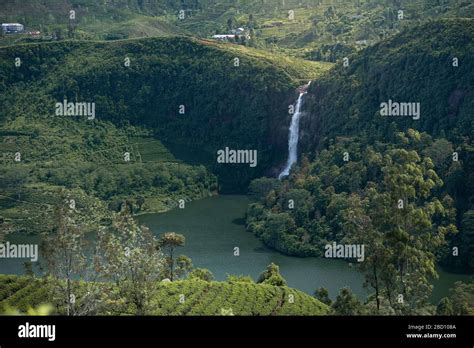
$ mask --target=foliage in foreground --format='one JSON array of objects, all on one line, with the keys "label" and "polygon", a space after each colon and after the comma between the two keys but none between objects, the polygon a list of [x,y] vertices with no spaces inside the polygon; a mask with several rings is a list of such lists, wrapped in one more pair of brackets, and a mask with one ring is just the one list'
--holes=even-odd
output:
[{"label": "foliage in foreground", "polygon": [[[169,282],[156,282],[153,288],[153,295],[144,315],[222,315],[231,311],[235,315],[327,315],[328,307],[317,300],[302,292],[285,286],[279,287],[266,284],[257,284],[249,282],[225,282],[205,281],[194,278],[192,279]],[[8,275],[0,275],[0,310],[3,314],[9,308],[16,308],[19,312],[24,313],[30,308],[39,306],[45,303],[54,303],[50,295],[51,279]],[[94,314],[100,315],[132,313],[123,309],[126,299],[110,301],[108,295],[116,291],[116,287],[109,283],[102,283],[103,297],[103,302]],[[66,314],[56,309],[52,314]]]},{"label": "foliage in foreground", "polygon": [[[327,289],[323,288],[317,289],[314,295],[316,298],[330,307],[330,314],[337,315],[396,315],[401,313],[392,307],[386,296],[379,297],[379,309],[377,309],[376,296],[369,296],[366,301],[362,302],[357,297],[350,289],[345,287],[341,289],[339,293],[334,301],[329,298]],[[474,315],[474,282],[466,283],[458,280],[450,290],[450,296],[442,298],[437,305],[427,304],[418,308],[410,314],[415,315]]]}]

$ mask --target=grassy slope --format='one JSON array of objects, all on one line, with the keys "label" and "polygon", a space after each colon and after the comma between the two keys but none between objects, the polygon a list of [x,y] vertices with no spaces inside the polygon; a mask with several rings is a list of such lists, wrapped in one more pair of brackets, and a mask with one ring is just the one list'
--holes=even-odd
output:
[{"label": "grassy slope", "polygon": [[283,69],[288,70],[288,74],[292,77],[294,81],[298,83],[302,82],[306,83],[308,80],[312,80],[317,78],[329,70],[333,65],[332,63],[311,61],[282,54],[281,52],[269,52],[268,50],[253,48],[247,46],[221,43],[209,40],[201,40],[199,41],[216,47],[223,47],[230,52],[234,52],[239,55],[242,54],[262,60],[265,60]]},{"label": "grassy slope", "polygon": [[[150,314],[159,315],[221,315],[222,310],[227,311],[231,310],[234,315],[327,315],[329,308],[317,300],[302,292],[288,287],[279,287],[262,284],[236,282],[232,283],[224,282],[206,282],[198,280],[184,280],[170,283],[159,283],[156,288],[157,292],[149,306],[156,309]],[[44,303],[48,303],[49,294],[47,285],[43,280],[7,275],[0,275],[0,313],[9,306],[24,312],[30,307],[34,307]],[[185,295],[185,302],[180,304],[179,299],[180,294]],[[107,314],[106,310],[98,314]],[[293,304],[289,299],[294,298]]]}]

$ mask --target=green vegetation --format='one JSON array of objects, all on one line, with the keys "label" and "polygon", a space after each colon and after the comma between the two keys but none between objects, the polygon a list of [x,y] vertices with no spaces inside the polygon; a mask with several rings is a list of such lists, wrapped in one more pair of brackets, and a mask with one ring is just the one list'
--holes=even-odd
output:
[{"label": "green vegetation", "polygon": [[[469,57],[474,51],[472,40],[474,33],[474,20],[446,20],[415,27],[350,57],[348,67],[344,67],[341,61],[327,74],[311,86],[308,98],[308,108],[312,116],[305,124],[309,127],[306,141],[315,147],[326,137],[331,138],[336,136],[365,135],[370,142],[392,136],[393,130],[413,128],[419,131],[426,131],[435,136],[446,137],[451,141],[461,144],[472,128],[472,98],[467,91],[472,90],[473,72],[473,64]],[[380,103],[390,100],[408,102],[415,101],[421,103],[421,116],[419,120],[414,120],[410,117],[405,117],[388,119],[379,115]],[[458,59],[459,65],[454,67],[454,57]]]},{"label": "green vegetation", "polygon": [[[413,165],[418,166],[421,174],[428,169],[421,169],[429,163],[430,173],[436,172],[440,179],[428,179],[434,183],[432,194],[445,203],[454,201],[457,215],[450,209],[449,217],[461,232],[458,236],[449,233],[450,248],[444,248],[444,263],[466,269],[472,259],[472,235],[469,221],[473,192],[470,184],[471,162],[470,131],[472,127],[472,97],[468,95],[473,80],[471,63],[466,58],[466,52],[474,51],[469,39],[474,36],[472,21],[448,22],[425,25],[395,37],[387,42],[368,49],[351,59],[350,67],[339,66],[311,85],[307,100],[310,116],[303,119],[301,142],[304,151],[315,158],[313,163],[304,160],[289,181],[281,183],[270,179],[261,179],[250,185],[249,192],[265,203],[250,206],[247,226],[269,245],[292,255],[323,255],[323,245],[332,240],[341,241],[347,234],[343,232],[340,211],[351,194],[374,188],[380,192],[387,189],[386,177],[391,169],[398,148],[417,153]],[[422,113],[420,120],[404,119],[388,120],[379,115],[380,103],[389,99],[420,101]],[[465,66],[453,68],[450,57],[458,56]],[[447,257],[456,245],[463,253],[459,258]],[[294,210],[287,208],[289,198],[299,202]],[[421,73],[422,67],[438,72],[434,74]],[[406,62],[406,52],[413,52],[409,57],[414,63]],[[453,160],[453,151],[459,152],[459,161]],[[465,96],[460,99],[452,98],[457,92]],[[412,186],[415,192],[424,188]],[[409,127],[429,132],[420,133]],[[381,75],[387,83],[380,82]],[[344,152],[349,157],[344,162]],[[441,84],[446,88],[435,88]]]},{"label": "green vegetation", "polygon": [[[180,34],[185,34],[185,31],[173,25],[169,19],[170,15],[177,12],[177,1],[155,1],[147,2],[135,0],[131,1],[127,0],[108,2],[99,2],[91,0],[60,0],[39,2],[33,1],[28,2],[11,0],[0,3],[0,19],[1,23],[16,22],[24,23],[26,31],[41,31],[40,37],[25,35],[6,35],[0,39],[3,44],[14,44],[31,41],[59,40],[70,39],[92,40],[97,39],[112,40],[137,37],[158,36],[166,36]],[[70,19],[70,10],[75,11],[74,19]]]},{"label": "green vegetation", "polygon": [[474,315],[474,284],[468,284],[461,282],[456,282],[454,287],[451,291],[451,295],[442,299],[439,303],[436,309],[436,313],[439,315]]},{"label": "green vegetation", "polygon": [[[313,76],[324,71],[326,66],[309,63],[302,73],[290,60],[268,55],[262,60],[261,53],[247,49],[229,49],[228,45],[183,38],[155,38],[151,39],[129,40],[104,43],[88,42],[68,42],[22,45],[4,48],[0,51],[2,119],[9,122],[20,119],[22,124],[4,126],[4,133],[14,129],[31,129],[32,118],[48,119],[52,123],[56,103],[65,100],[95,102],[96,120],[78,120],[85,127],[95,127],[98,121],[111,121],[118,126],[130,124],[148,128],[159,140],[188,146],[207,154],[213,163],[211,169],[218,175],[221,188],[225,191],[238,191],[243,189],[251,178],[261,175],[278,159],[286,147],[284,141],[289,120],[287,110],[294,97],[294,89],[305,76],[305,72],[311,71]],[[238,149],[257,149],[259,167],[253,168],[243,165],[220,165],[215,162],[216,151],[227,147]],[[23,63],[17,68],[12,68],[15,57],[20,57]],[[100,135],[96,133],[91,141],[99,142]],[[130,66],[124,66],[126,57],[130,58]]]},{"label": "green vegetation", "polygon": [[[153,212],[167,210],[177,206],[180,199],[187,201],[209,196],[217,190],[217,179],[202,166],[190,166],[178,160],[156,139],[151,136],[149,131],[132,127],[115,127],[111,122],[97,121],[93,124],[58,118],[57,119],[20,116],[3,125],[0,146],[3,154],[0,178],[3,190],[0,199],[2,209],[0,214],[12,230],[34,233],[47,230],[45,222],[51,220],[54,205],[58,202],[57,193],[62,189],[66,189],[71,197],[75,197],[77,206],[97,206],[97,210],[119,210],[121,204],[126,201],[134,213]],[[15,162],[15,153],[21,153],[21,161]],[[125,161],[125,153],[129,153],[129,161]]]},{"label": "green vegetation", "polygon": [[[462,272],[474,270],[473,100],[474,6],[469,0],[367,0],[349,1],[301,0],[271,1],[251,0],[115,1],[67,0],[24,3],[13,0],[0,3],[0,21],[25,23],[28,30],[42,30],[41,36],[7,34],[0,36],[0,149],[2,153],[0,172],[0,240],[9,232],[42,233],[47,270],[44,278],[0,276],[0,312],[50,313],[43,305],[52,304],[53,314],[212,315],[298,315],[423,314],[460,315],[473,314],[473,284],[457,283],[450,297],[443,298],[436,307],[428,303],[437,262]],[[159,240],[144,226],[138,226],[131,215],[168,210],[184,202],[219,193],[240,192],[247,189],[256,202],[249,205],[246,227],[267,245],[288,255],[324,257],[326,244],[362,244],[367,248],[364,260],[358,266],[372,295],[360,302],[348,288],[343,288],[333,303],[326,289],[316,290],[317,300],[289,287],[272,262],[257,280],[231,275],[227,282],[215,282],[207,269],[194,269],[188,256],[174,256],[175,249],[185,244],[184,236],[169,231]],[[309,80],[313,81],[304,100],[300,139],[301,160],[286,180],[261,177],[276,173],[287,152],[288,108],[295,101],[295,88]],[[380,104],[389,100],[421,103],[421,119],[381,117]],[[215,163],[216,152],[225,148],[257,150],[258,167]],[[55,104],[65,101],[95,103],[95,118],[59,116]],[[227,44],[208,39],[214,34],[230,32],[244,26],[245,34]],[[89,237],[97,241],[96,249],[89,246]],[[191,156],[179,156],[179,146]]]},{"label": "green vegetation", "polygon": [[[416,152],[416,148],[423,148],[423,142],[430,142],[430,137],[425,133],[421,134],[411,129],[406,133],[398,133],[396,142],[388,144],[378,143],[370,147],[356,137],[351,140],[341,139],[318,153],[316,159],[311,164],[305,156],[287,181],[280,182],[275,179],[257,179],[249,186],[253,196],[261,201],[250,205],[247,216],[247,227],[267,244],[290,255],[322,256],[327,242],[340,241],[349,234],[344,223],[344,210],[350,207],[351,195],[368,196],[372,190],[388,194],[392,197],[384,205],[388,210],[392,205],[396,209],[399,198],[404,200],[406,209],[417,206],[421,201],[414,195],[423,195],[423,203],[428,203],[428,198],[433,196],[433,190],[442,183],[433,170],[434,166],[429,158],[423,158]],[[447,207],[452,206],[452,199],[446,197],[443,204]],[[251,190],[259,187],[258,193]],[[350,157],[344,161],[345,153]],[[417,186],[410,186],[417,182]],[[394,215],[395,220],[400,217]]]},{"label": "green vegetation", "polygon": [[271,263],[263,273],[259,276],[258,283],[269,284],[277,286],[285,286],[286,282],[279,272],[279,268],[276,264],[272,263]]},{"label": "green vegetation", "polygon": [[[192,269],[192,264],[190,259],[184,255],[179,255],[175,261],[174,256],[174,252],[177,247],[181,247],[185,245],[185,238],[183,235],[172,232],[167,232],[162,235],[158,241],[158,248],[164,252],[166,256],[163,277],[169,279],[172,281],[177,278],[181,277],[185,275]],[[206,273],[199,274],[198,272],[198,277],[201,278],[202,276],[206,277]]]},{"label": "green vegetation", "polygon": [[[76,39],[101,40],[112,40],[141,37],[180,35],[189,35],[207,39],[215,34],[224,34],[241,27],[245,28],[249,37],[236,40],[247,45],[312,60],[333,62],[361,49],[374,44],[415,24],[437,19],[462,17],[474,18],[474,5],[468,0],[340,0],[336,2],[327,0],[287,0],[283,1],[241,0],[190,0],[176,1],[160,0],[156,1],[124,0],[103,3],[90,0],[58,0],[54,2],[23,2],[10,0],[0,4],[0,20],[4,22],[23,22],[27,31],[39,30],[43,33],[39,38],[26,35],[7,35],[0,40],[4,45],[26,41]],[[69,19],[69,10],[75,10],[75,19]],[[403,11],[401,20],[399,11]]]},{"label": "green vegetation", "polygon": [[[474,25],[472,20],[434,22],[414,28],[350,57],[348,68],[340,64],[311,85],[306,100],[307,117],[303,119],[301,139],[304,155],[286,181],[266,178],[258,179],[249,184],[249,194],[259,201],[250,205],[247,214],[247,228],[269,246],[290,255],[305,256],[326,256],[324,247],[333,243],[366,246],[365,257],[359,268],[365,275],[365,285],[375,293],[368,299],[374,313],[421,314],[433,311],[427,302],[431,290],[430,279],[438,277],[434,266],[438,262],[465,272],[469,271],[472,258],[472,235],[470,219],[472,208],[471,165],[472,95],[473,68],[468,56],[473,50]],[[390,100],[421,102],[421,118],[415,121],[411,117],[387,119],[379,115],[380,103]],[[360,314],[359,306],[347,291],[339,297],[351,313]],[[455,57],[466,66],[452,66]],[[443,303],[440,310],[449,311],[449,303]],[[324,300],[324,293],[317,293]]]},{"label": "green vegetation", "polygon": [[[334,301],[329,298],[327,289],[320,288],[315,291],[315,297],[330,308],[329,315],[342,315],[346,316],[351,315],[395,315],[401,313],[394,310],[386,299],[384,299],[378,303],[379,308],[377,308],[377,302],[375,296],[369,296],[365,302],[361,302],[352,292],[350,288],[342,288]],[[417,308],[414,314],[423,315],[473,315],[474,293],[474,287],[473,283],[456,282],[451,290],[451,296],[442,298],[436,306],[429,304],[425,304]]]},{"label": "green vegetation", "polygon": [[[223,315],[230,310],[235,315],[327,315],[328,307],[308,295],[296,290],[286,287],[279,287],[270,285],[241,282],[234,283],[197,280],[197,279],[175,281],[170,283],[156,283],[154,287],[154,295],[150,301],[148,314],[155,315]],[[53,302],[50,293],[50,285],[47,279],[28,278],[24,276],[0,275],[0,313],[9,308],[15,308],[22,312],[26,312],[29,308]],[[117,311],[118,304],[113,302],[108,303],[94,314],[101,315],[123,313]],[[110,286],[105,286],[108,295],[114,291]],[[184,296],[184,301],[180,301],[180,295]],[[57,309],[50,314],[58,314]]]},{"label": "green vegetation", "polygon": [[349,288],[342,288],[333,304],[332,302],[331,308],[334,312],[334,314],[347,316],[350,315],[359,315],[364,314],[364,309],[362,303],[358,300],[356,296],[354,296]]},{"label": "green vegetation", "polygon": [[[449,267],[467,270],[472,268],[472,234],[469,221],[474,194],[472,183],[472,133],[474,118],[472,113],[474,100],[471,95],[474,67],[469,57],[473,52],[474,22],[470,20],[445,20],[418,26],[351,57],[349,66],[345,67],[340,63],[330,73],[311,85],[307,99],[307,108],[311,116],[302,120],[301,144],[304,152],[310,153],[330,146],[336,137],[349,143],[355,135],[360,143],[375,146],[380,142],[397,142],[398,131],[405,131],[410,128],[430,134],[422,136],[422,141],[416,150],[420,156],[431,157],[435,171],[445,184],[435,194],[441,199],[447,194],[454,200],[456,211],[456,224],[460,233],[456,236],[448,236],[450,248],[459,247],[460,257],[443,258],[443,263]],[[389,101],[420,102],[421,113],[419,121],[409,117],[383,117],[379,115],[380,103]],[[358,185],[358,179],[351,178],[351,185]],[[453,66],[454,58],[458,58],[459,66]],[[355,154],[349,151],[352,158]]]},{"label": "green vegetation", "polygon": [[[32,273],[26,277],[0,275],[0,313],[13,314],[17,311],[21,313],[32,312],[32,308],[51,305],[54,313],[71,316],[80,315],[273,315],[323,315],[328,313],[327,306],[299,291],[286,287],[286,282],[279,274],[277,266],[271,264],[265,273],[267,279],[261,280],[262,284],[256,284],[250,279],[231,278],[228,282],[214,282],[212,274],[206,269],[192,269],[191,260],[181,255],[175,260],[172,255],[175,248],[184,244],[184,237],[175,233],[166,233],[158,240],[146,226],[139,226],[132,217],[128,206],[124,205],[119,213],[110,213],[104,216],[93,215],[85,216],[86,208],[73,205],[64,190],[59,196],[59,201],[54,210],[54,217],[43,239],[42,253],[45,259],[46,273],[42,278],[35,278]],[[92,231],[94,238],[87,234]]]},{"label": "green vegetation", "polygon": [[[432,141],[429,135],[409,129],[406,134],[402,132],[397,134],[398,141],[388,144],[378,143],[369,146],[356,138],[349,140],[341,139],[320,152],[312,164],[305,157],[285,182],[271,184],[271,179],[266,179],[268,191],[259,193],[260,202],[249,205],[247,216],[247,228],[269,246],[290,255],[305,256],[325,256],[325,246],[332,243],[365,245],[365,257],[359,268],[366,274],[366,285],[375,291],[376,307],[379,311],[386,301],[392,310],[398,313],[413,313],[426,306],[431,290],[430,279],[436,277],[435,263],[442,258],[448,262],[453,258],[459,257],[445,241],[456,234],[456,217],[453,199],[442,188],[443,181],[436,174],[432,160],[428,157],[419,155],[416,149],[424,148]],[[396,300],[400,293],[403,297],[402,305]],[[350,160],[344,161],[345,154],[349,154]]]}]

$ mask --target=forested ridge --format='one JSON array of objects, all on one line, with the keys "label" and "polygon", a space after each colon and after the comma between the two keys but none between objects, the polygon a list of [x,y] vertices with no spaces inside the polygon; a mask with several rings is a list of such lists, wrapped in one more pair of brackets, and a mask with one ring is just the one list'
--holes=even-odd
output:
[{"label": "forested ridge", "polygon": [[[337,137],[350,139],[355,135],[361,142],[375,145],[379,142],[397,142],[397,133],[411,128],[419,132],[426,132],[432,138],[416,150],[420,155],[432,158],[434,169],[443,181],[443,186],[435,193],[440,197],[448,195],[453,199],[456,210],[456,223],[461,233],[452,238],[467,251],[463,256],[463,267],[472,268],[472,231],[468,222],[472,213],[474,192],[472,172],[474,115],[473,80],[474,64],[469,57],[473,53],[474,22],[470,20],[445,20],[422,25],[409,30],[387,41],[369,48],[358,55],[350,57],[349,67],[338,64],[331,73],[311,86],[307,102],[309,116],[302,121],[306,130],[302,136],[302,146],[311,151],[328,145]],[[382,117],[379,112],[381,103],[390,99],[396,101],[420,103],[421,115],[419,121],[409,117]],[[460,158],[453,161],[453,152]]]},{"label": "forested ridge", "polygon": [[[160,140],[187,145],[207,153],[209,162],[213,162],[216,152],[226,146],[237,149],[250,149],[259,151],[259,166],[255,168],[213,165],[213,169],[220,177],[221,188],[225,191],[242,190],[251,178],[261,175],[279,159],[279,155],[285,148],[286,129],[289,121],[287,110],[292,101],[298,78],[303,74],[293,62],[270,55],[260,57],[253,55],[251,51],[228,49],[223,45],[218,45],[187,38],[153,38],[105,43],[83,42],[67,42],[17,46],[1,49],[3,120],[28,114],[51,118],[55,111],[54,104],[65,101],[95,101],[98,120],[109,120],[117,125],[128,124],[151,127],[154,133]],[[8,68],[18,55],[24,63],[17,69]],[[317,75],[319,67],[316,62],[309,67]],[[130,59],[130,66],[123,66],[126,58]]]},{"label": "forested ridge", "polygon": [[[340,61],[330,73],[319,79],[311,87],[307,102],[307,109],[311,115],[303,121],[309,128],[306,134],[307,141],[312,149],[327,137],[363,134],[372,140],[385,137],[397,129],[404,130],[411,127],[435,136],[443,136],[456,142],[463,142],[462,137],[472,136],[472,79],[473,63],[469,57],[474,48],[472,41],[474,30],[474,21],[466,19],[437,21],[407,29],[400,34],[349,57],[347,67]],[[389,99],[406,102],[415,101],[421,104],[421,116],[419,120],[414,120],[410,117],[387,119],[379,115],[380,103]]]}]

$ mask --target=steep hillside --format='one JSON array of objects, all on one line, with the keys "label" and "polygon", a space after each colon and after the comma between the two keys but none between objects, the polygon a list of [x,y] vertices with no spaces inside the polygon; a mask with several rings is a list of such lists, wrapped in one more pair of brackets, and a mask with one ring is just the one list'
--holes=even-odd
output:
[{"label": "steep hillside", "polygon": [[[434,22],[411,29],[385,42],[378,44],[350,57],[348,67],[344,66],[341,60],[331,72],[311,85],[307,101],[307,108],[311,115],[305,120],[309,130],[304,136],[304,143],[315,145],[325,136],[345,136],[364,133],[373,139],[386,136],[388,130],[414,128],[437,136],[444,132],[449,139],[453,140],[463,136],[472,136],[474,64],[470,58],[474,50],[474,20],[447,20]],[[382,117],[379,112],[381,103],[390,100],[401,102],[420,102],[421,114],[419,119],[415,120],[411,117]],[[454,66],[456,57],[459,66]]]},{"label": "steep hillside", "polygon": [[[426,132],[436,138],[445,138],[452,143],[443,150],[459,151],[460,160],[456,165],[462,166],[461,174],[450,187],[450,194],[455,198],[459,213],[459,225],[463,211],[472,209],[474,192],[471,174],[473,153],[472,144],[474,124],[474,63],[470,58],[474,53],[474,20],[446,20],[427,24],[408,30],[386,42],[375,45],[349,58],[349,67],[344,67],[342,61],[330,72],[311,86],[307,100],[308,117],[303,120],[302,147],[306,150],[313,150],[335,136],[346,136],[361,135],[371,143],[379,140],[386,141],[396,141],[395,134],[398,130],[414,129],[421,132]],[[380,116],[381,103],[390,101],[408,103],[419,103],[420,111],[419,120],[416,116],[408,117]],[[454,175],[448,164],[442,160],[435,161],[437,168],[443,179],[447,179],[448,174]]]},{"label": "steep hillside", "polygon": [[[243,282],[209,282],[197,280],[185,280],[168,283],[159,283],[156,288],[156,292],[150,305],[151,309],[150,315],[188,315],[192,316],[207,315],[241,315],[248,316],[271,315],[328,315],[329,307],[306,294],[292,288]],[[29,308],[50,302],[47,280],[5,275],[0,275],[0,313],[11,307],[25,313]],[[97,314],[114,314],[112,300],[101,308]],[[185,301],[180,303],[180,295],[184,295]]]},{"label": "steep hillside", "polygon": [[[348,239],[349,222],[342,222],[345,213],[349,218],[357,209],[350,206],[352,197],[361,197],[365,204],[372,204],[390,211],[397,205],[395,197],[410,196],[410,205],[429,205],[430,199],[441,202],[446,211],[440,216],[434,215],[425,230],[434,230],[436,225],[454,223],[460,233],[442,233],[449,245],[442,244],[430,251],[441,263],[465,272],[472,270],[473,244],[472,215],[474,204],[473,149],[472,144],[474,115],[473,80],[474,66],[471,57],[474,52],[474,20],[450,20],[429,23],[406,31],[385,42],[378,44],[350,57],[348,66],[344,66],[342,61],[326,74],[312,83],[306,96],[300,134],[301,152],[309,156],[300,162],[289,179],[281,183],[256,181],[250,188],[260,196],[261,203],[250,207],[247,221],[248,227],[269,245],[288,254],[305,255],[323,255],[325,245],[334,240],[340,242]],[[381,116],[381,104],[390,102],[419,103],[420,115],[394,116]],[[388,194],[393,189],[392,201],[375,202],[374,192]],[[396,215],[399,210],[391,213],[395,224],[409,218]],[[288,208],[288,199],[301,203],[293,209]],[[380,229],[388,230],[391,223]],[[434,211],[423,213],[429,217]],[[453,255],[454,247],[460,254]],[[381,217],[369,215],[372,220]],[[406,233],[414,232],[412,226]]]},{"label": "steep hillside", "polygon": [[[272,165],[283,160],[281,153],[286,152],[287,127],[289,123],[288,106],[294,102],[296,87],[308,76],[313,77],[326,70],[327,65],[301,62],[245,48],[236,48],[223,44],[184,38],[156,38],[107,42],[67,42],[21,45],[0,49],[2,117],[4,121],[23,116],[27,120],[33,117],[55,117],[55,105],[64,101],[95,103],[95,120],[76,118],[79,122],[112,121],[117,125],[129,123],[150,128],[160,140],[181,144],[204,152],[215,171],[219,174],[222,187],[240,189],[253,177],[264,174]],[[258,160],[256,168],[245,164],[216,164],[216,151],[227,148],[258,151]],[[21,66],[15,67],[15,58],[21,58]]]}]

